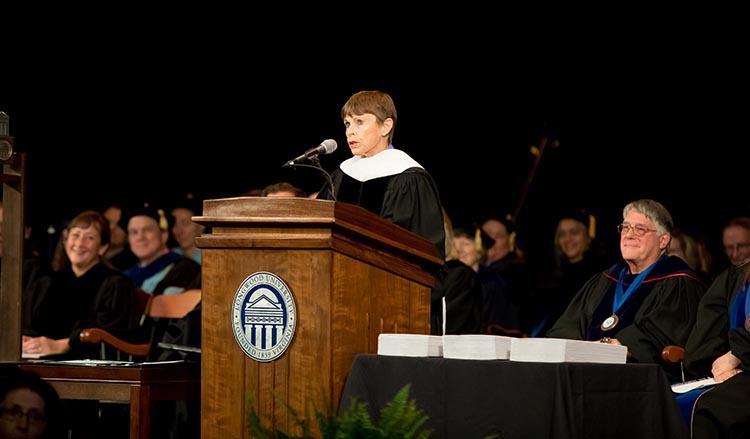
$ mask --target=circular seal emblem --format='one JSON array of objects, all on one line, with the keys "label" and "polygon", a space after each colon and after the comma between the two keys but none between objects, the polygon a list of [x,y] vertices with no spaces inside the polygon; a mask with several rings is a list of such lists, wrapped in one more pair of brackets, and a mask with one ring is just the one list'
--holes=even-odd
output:
[{"label": "circular seal emblem", "polygon": [[237,343],[248,357],[260,362],[270,362],[280,357],[290,345],[296,328],[296,305],[290,290],[284,281],[277,275],[267,272],[256,272],[247,277],[241,284],[234,295],[232,318],[233,332]]}]

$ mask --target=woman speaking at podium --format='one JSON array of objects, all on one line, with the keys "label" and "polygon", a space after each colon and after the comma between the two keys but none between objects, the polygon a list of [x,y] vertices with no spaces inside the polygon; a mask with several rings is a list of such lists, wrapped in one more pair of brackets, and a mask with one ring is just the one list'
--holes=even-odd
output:
[{"label": "woman speaking at podium", "polygon": [[341,163],[333,175],[334,198],[329,189],[321,193],[320,198],[341,201],[360,206],[394,223],[420,235],[435,244],[438,257],[444,258],[444,233],[442,211],[437,188],[433,180],[423,167],[406,153],[393,147],[392,140],[397,118],[395,105],[390,95],[379,91],[360,91],[349,98],[342,108],[341,115],[345,125],[347,143],[354,156]]}]

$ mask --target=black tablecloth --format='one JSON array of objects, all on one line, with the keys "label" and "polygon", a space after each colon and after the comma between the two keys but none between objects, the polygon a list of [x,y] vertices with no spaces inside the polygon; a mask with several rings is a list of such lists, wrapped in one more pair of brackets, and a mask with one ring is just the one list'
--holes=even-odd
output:
[{"label": "black tablecloth", "polygon": [[429,417],[426,426],[433,430],[433,438],[476,438],[496,434],[502,439],[517,438],[682,438],[688,435],[666,378],[658,365],[614,365],[575,363],[527,363],[504,361],[476,361],[435,358],[417,358],[362,355],[356,357],[345,387],[340,410],[348,408],[353,398],[366,402],[373,417],[406,384],[411,383],[410,396]]}]

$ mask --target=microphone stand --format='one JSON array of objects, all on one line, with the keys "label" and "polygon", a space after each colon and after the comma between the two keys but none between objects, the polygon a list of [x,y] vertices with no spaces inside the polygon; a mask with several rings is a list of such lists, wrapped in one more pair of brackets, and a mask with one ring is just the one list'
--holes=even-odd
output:
[{"label": "microphone stand", "polygon": [[330,192],[333,199],[333,201],[337,201],[335,193],[335,187],[334,187],[331,175],[323,168],[317,155],[312,157],[308,158],[312,164],[312,165],[303,164],[297,163],[291,161],[284,164],[283,167],[301,167],[314,169],[322,173],[326,179],[326,183],[330,186],[331,190]]}]

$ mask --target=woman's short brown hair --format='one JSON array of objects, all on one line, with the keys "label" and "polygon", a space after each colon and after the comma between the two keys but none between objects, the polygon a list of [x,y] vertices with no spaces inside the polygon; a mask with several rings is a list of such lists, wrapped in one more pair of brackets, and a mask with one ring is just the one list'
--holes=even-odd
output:
[{"label": "woman's short brown hair", "polygon": [[100,235],[101,240],[100,245],[108,245],[110,242],[110,231],[108,222],[102,215],[95,211],[89,210],[81,213],[72,220],[68,226],[68,231],[75,227],[85,229],[92,225],[96,228]]},{"label": "woman's short brown hair", "polygon": [[397,114],[394,102],[389,94],[379,91],[360,91],[351,96],[343,106],[341,112],[342,119],[354,115],[361,115],[366,113],[373,114],[381,124],[388,118],[392,119],[393,125],[388,135],[388,142],[391,143],[392,141],[397,119]]}]

